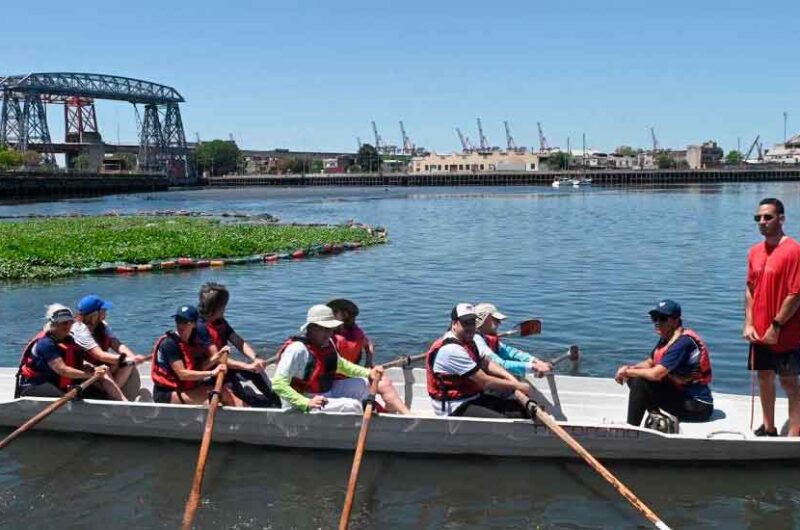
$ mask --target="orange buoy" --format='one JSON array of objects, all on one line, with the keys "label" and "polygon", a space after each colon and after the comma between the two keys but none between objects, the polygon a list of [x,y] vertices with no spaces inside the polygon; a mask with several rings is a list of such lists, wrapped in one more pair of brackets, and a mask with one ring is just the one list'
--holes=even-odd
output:
[{"label": "orange buoy", "polygon": [[128,266],[117,266],[116,268],[116,272],[122,274],[132,274],[137,272],[136,268]]},{"label": "orange buoy", "polygon": [[171,269],[175,268],[177,264],[175,260],[171,260],[169,261],[165,261],[160,263],[160,268],[163,269]]},{"label": "orange buoy", "polygon": [[221,267],[225,265],[225,264],[224,260],[210,260],[210,266],[213,267]]},{"label": "orange buoy", "polygon": [[194,268],[196,265],[194,261],[190,258],[179,258],[177,261],[179,267],[184,268]]},{"label": "orange buoy", "polygon": [[137,272],[147,272],[152,271],[153,267],[151,264],[141,264],[135,266]]},{"label": "orange buoy", "polygon": [[297,259],[303,258],[307,255],[303,249],[298,249],[291,254],[291,257]]}]

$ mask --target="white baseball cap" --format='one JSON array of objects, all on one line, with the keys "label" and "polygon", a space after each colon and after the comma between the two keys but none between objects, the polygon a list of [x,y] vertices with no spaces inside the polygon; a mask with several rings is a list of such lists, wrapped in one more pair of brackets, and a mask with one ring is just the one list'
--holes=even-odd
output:
[{"label": "white baseball cap", "polygon": [[308,311],[306,323],[300,328],[301,332],[305,332],[310,324],[314,324],[331,329],[335,328],[341,325],[342,321],[336,319],[332,309],[326,305],[322,304],[312,306]]},{"label": "white baseball cap", "polygon": [[452,309],[451,314],[451,321],[469,319],[473,319],[477,317],[475,310],[472,304],[466,303],[459,303]]},{"label": "white baseball cap", "polygon": [[482,324],[486,319],[486,317],[491,316],[499,320],[503,320],[507,318],[507,316],[497,310],[496,306],[490,303],[479,303],[474,307],[477,317],[479,324]]},{"label": "white baseball cap", "polygon": [[47,307],[47,309],[45,318],[52,324],[57,324],[65,322],[71,322],[75,320],[71,309],[61,304],[52,304]]}]

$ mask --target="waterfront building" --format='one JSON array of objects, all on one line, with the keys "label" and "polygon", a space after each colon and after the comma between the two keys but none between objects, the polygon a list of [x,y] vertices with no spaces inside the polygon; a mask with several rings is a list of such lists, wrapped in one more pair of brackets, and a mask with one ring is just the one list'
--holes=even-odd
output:
[{"label": "waterfront building", "polygon": [[720,167],[723,156],[723,150],[717,145],[716,141],[709,140],[700,145],[689,145],[686,150],[685,160],[690,169],[698,169],[716,167]]},{"label": "waterfront building", "polygon": [[539,171],[541,159],[547,158],[545,154],[507,151],[493,151],[489,152],[455,153],[444,154],[430,153],[425,156],[414,157],[411,161],[410,172],[415,173],[442,173],[516,171]]},{"label": "waterfront building", "polygon": [[781,164],[800,164],[800,133],[788,139],[785,143],[777,144],[766,152],[764,156],[765,162]]}]

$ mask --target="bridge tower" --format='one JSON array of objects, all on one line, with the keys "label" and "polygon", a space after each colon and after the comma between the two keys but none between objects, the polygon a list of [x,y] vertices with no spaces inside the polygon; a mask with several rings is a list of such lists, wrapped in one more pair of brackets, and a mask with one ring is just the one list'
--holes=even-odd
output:
[{"label": "bridge tower", "polygon": [[18,146],[19,150],[24,153],[30,150],[35,150],[39,152],[41,156],[42,164],[48,166],[55,166],[55,158],[46,117],[46,110],[40,94],[34,93],[29,93],[25,95],[24,105],[22,111],[22,125],[21,129],[22,133]]},{"label": "bridge tower", "polygon": [[139,168],[143,171],[157,173],[162,171],[163,167],[163,155],[164,139],[158,105],[152,103],[144,105],[144,117],[141,122],[140,131],[140,142],[138,160]]},{"label": "bridge tower", "polygon": [[182,180],[188,178],[191,171],[187,154],[188,150],[185,133],[178,103],[171,103],[166,105],[163,129],[163,144],[165,167],[166,171],[173,179]]},{"label": "bridge tower", "polygon": [[9,91],[3,91],[2,109],[0,111],[0,146],[7,146],[13,144],[15,145],[19,143],[22,137],[23,122],[22,111],[19,98]]}]

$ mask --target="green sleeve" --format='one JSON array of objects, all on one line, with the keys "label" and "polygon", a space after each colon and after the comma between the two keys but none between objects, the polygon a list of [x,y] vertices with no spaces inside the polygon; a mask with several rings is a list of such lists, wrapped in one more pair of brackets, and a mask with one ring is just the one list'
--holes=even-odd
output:
[{"label": "green sleeve", "polygon": [[338,356],[337,369],[337,373],[342,374],[348,377],[362,377],[366,378],[369,377],[370,371],[368,368],[358,365],[346,360],[342,356]]},{"label": "green sleeve", "polygon": [[299,393],[291,387],[289,378],[280,376],[276,376],[272,381],[272,386],[275,393],[288,402],[291,406],[304,412],[309,410],[308,404],[310,399]]}]

